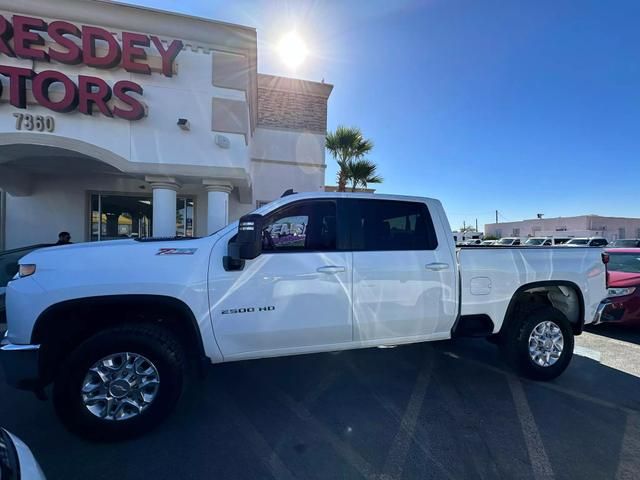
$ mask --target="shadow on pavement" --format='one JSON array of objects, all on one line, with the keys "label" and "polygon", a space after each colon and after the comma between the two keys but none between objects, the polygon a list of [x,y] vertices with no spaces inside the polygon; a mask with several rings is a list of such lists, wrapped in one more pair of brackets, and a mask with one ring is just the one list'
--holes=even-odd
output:
[{"label": "shadow on pavement", "polygon": [[586,327],[585,330],[591,333],[604,336],[618,340],[636,344],[636,345],[640,345],[640,326],[629,326],[610,324],[601,324],[603,325],[591,326]]},{"label": "shadow on pavement", "polygon": [[360,478],[383,479],[399,478],[572,478],[609,479],[640,471],[640,379],[585,358],[576,356],[563,377],[544,384],[519,379],[504,368],[495,347],[481,340],[459,340],[432,344],[420,344],[384,350],[374,349],[223,364],[211,368],[207,378],[166,422],[144,437],[117,444],[90,444],[66,432],[54,416],[50,402],[40,402],[27,393],[17,392],[0,385],[0,424],[22,437],[32,448],[49,479],[153,479]]}]

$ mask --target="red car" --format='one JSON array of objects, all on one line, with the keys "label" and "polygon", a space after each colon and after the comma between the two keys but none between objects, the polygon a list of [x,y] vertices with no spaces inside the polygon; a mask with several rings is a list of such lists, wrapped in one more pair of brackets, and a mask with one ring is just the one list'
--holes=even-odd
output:
[{"label": "red car", "polygon": [[609,261],[607,265],[608,273],[608,296],[610,303],[603,312],[603,320],[619,324],[640,326],[640,248],[618,248],[605,250],[609,256]]}]

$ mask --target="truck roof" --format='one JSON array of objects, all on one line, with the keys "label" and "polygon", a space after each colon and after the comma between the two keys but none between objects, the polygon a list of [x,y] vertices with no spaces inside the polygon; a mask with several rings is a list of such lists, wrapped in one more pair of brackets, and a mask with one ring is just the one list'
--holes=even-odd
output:
[{"label": "truck roof", "polygon": [[305,192],[301,193],[294,193],[281,198],[289,199],[298,198],[304,199],[309,198],[350,198],[373,199],[402,200],[428,200],[432,201],[436,199],[425,197],[423,197],[402,195],[356,192]]},{"label": "truck roof", "polygon": [[266,210],[270,210],[275,207],[296,200],[330,198],[349,198],[379,200],[396,200],[401,201],[440,202],[436,199],[424,197],[371,193],[345,192],[305,192],[301,193],[295,193],[286,195],[255,210],[256,213],[260,213]]}]

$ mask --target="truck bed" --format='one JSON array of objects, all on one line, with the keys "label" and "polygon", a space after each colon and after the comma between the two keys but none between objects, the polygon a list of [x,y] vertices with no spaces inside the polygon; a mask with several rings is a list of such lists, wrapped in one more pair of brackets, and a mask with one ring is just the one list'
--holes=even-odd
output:
[{"label": "truck bed", "polygon": [[591,247],[564,247],[560,246],[538,247],[515,246],[513,247],[475,246],[457,248],[457,254],[460,271],[461,289],[461,315],[489,315],[494,325],[494,333],[499,330],[512,298],[519,291],[541,287],[550,282],[559,283],[567,288],[559,288],[557,294],[552,300],[556,302],[566,301],[561,296],[569,297],[572,290],[577,291],[582,309],[582,313],[585,325],[592,322],[601,299],[606,297],[606,285],[605,266],[602,261],[602,249]]}]

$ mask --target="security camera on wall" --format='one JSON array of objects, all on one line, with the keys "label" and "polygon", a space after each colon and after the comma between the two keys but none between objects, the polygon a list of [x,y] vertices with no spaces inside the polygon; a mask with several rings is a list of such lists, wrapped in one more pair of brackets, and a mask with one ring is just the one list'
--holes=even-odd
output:
[{"label": "security camera on wall", "polygon": [[190,130],[190,123],[188,119],[183,118],[179,118],[177,122],[177,124],[181,130],[188,131]]}]

